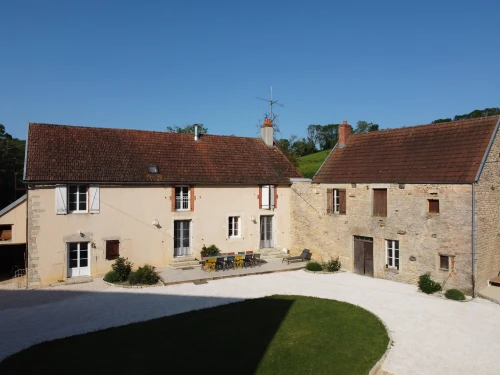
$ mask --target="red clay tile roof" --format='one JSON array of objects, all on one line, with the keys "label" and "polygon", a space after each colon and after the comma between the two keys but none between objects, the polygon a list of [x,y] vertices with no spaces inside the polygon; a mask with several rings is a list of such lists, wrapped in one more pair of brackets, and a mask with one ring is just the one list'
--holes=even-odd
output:
[{"label": "red clay tile roof", "polygon": [[[260,138],[250,138],[227,136],[204,135],[196,142],[193,135],[161,132],[29,123],[26,169],[26,180],[30,182],[115,182],[120,183],[143,182],[230,184],[285,184],[290,182],[290,178],[303,177],[277,147],[268,148]],[[159,174],[148,174],[148,164],[156,164],[159,170]]]},{"label": "red clay tile roof", "polygon": [[361,183],[365,182],[396,183],[474,183],[479,168],[500,116],[493,116],[468,120],[408,127],[353,135],[349,137],[344,148],[335,148],[313,179],[313,183]]}]

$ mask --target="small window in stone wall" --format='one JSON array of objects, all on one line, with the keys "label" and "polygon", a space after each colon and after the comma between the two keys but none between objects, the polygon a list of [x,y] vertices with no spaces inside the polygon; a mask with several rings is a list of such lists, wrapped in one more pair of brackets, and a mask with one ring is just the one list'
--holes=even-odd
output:
[{"label": "small window in stone wall", "polygon": [[445,255],[440,255],[440,269],[448,271],[449,269],[449,256]]},{"label": "small window in stone wall", "polygon": [[428,200],[429,208],[429,213],[438,213],[440,212],[439,205],[439,200],[435,199],[430,199]]}]

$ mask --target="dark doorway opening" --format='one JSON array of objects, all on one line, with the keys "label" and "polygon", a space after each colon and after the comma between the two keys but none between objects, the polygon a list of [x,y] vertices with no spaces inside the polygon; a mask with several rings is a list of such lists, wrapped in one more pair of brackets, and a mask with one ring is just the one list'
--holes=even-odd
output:
[{"label": "dark doorway opening", "polygon": [[25,260],[26,244],[11,244],[7,245],[3,244],[5,245],[0,245],[0,281],[11,279],[15,276],[17,270],[21,270],[25,268]]},{"label": "dark doorway opening", "polygon": [[373,238],[369,237],[354,236],[354,269],[355,273],[369,276],[373,277],[374,273],[373,268]]}]

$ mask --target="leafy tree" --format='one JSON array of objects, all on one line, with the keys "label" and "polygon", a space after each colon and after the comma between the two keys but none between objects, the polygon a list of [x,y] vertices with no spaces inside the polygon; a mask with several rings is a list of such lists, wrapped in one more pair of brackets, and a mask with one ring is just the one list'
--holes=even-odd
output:
[{"label": "leafy tree", "polygon": [[441,123],[454,121],[450,118],[444,118],[442,119],[438,119],[433,121],[432,123]]},{"label": "leafy tree", "polygon": [[356,126],[353,130],[353,133],[356,134],[368,132],[377,131],[379,130],[379,125],[371,122],[362,121],[358,121]]},{"label": "leafy tree", "polygon": [[[0,209],[17,199],[22,193],[22,192],[14,190],[17,182],[18,189],[24,187],[22,180],[23,175],[24,159],[25,141],[14,138],[8,133],[7,133],[4,125],[0,124]],[[15,181],[16,177],[15,178],[17,172],[17,181]]]},{"label": "leafy tree", "polygon": [[292,146],[292,148],[295,154],[300,157],[314,153],[318,151],[314,143],[305,138],[301,138],[301,139],[294,142]]},{"label": "leafy tree", "polygon": [[496,107],[492,107],[494,108],[486,108],[482,110],[477,110],[477,109],[469,113],[460,115],[456,115],[453,119],[451,118],[445,118],[439,119],[432,121],[433,125],[435,123],[440,123],[454,121],[464,120],[482,117],[500,115],[500,108]]},{"label": "leafy tree", "polygon": [[275,142],[276,146],[280,148],[280,149],[287,158],[291,161],[294,166],[298,167],[299,161],[299,157],[296,153],[293,146],[297,137],[295,135],[291,135],[290,139],[283,139],[285,138],[275,140]]},{"label": "leafy tree", "polygon": [[192,124],[190,125],[186,125],[182,127],[175,125],[172,127],[173,126],[169,126],[166,128],[167,132],[180,133],[194,134],[195,132],[195,126],[198,126],[198,134],[200,135],[205,134],[208,132],[208,128],[204,127],[203,124]]},{"label": "leafy tree", "polygon": [[338,140],[338,124],[329,124],[327,125],[321,126],[319,137],[319,149],[322,150],[330,149],[334,147]]}]

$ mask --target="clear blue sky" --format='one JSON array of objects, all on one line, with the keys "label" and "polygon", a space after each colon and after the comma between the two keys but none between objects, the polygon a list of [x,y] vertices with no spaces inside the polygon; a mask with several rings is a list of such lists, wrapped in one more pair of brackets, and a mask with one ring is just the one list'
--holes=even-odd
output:
[{"label": "clear blue sky", "polygon": [[271,85],[275,96],[286,107],[277,109],[283,136],[304,135],[308,124],[338,123],[345,119],[352,124],[362,120],[378,123],[383,128],[420,124],[482,108],[500,106],[500,1],[245,1],[39,1],[3,0],[0,11],[0,121],[13,136],[25,139],[27,122],[36,122],[159,130],[167,126],[203,123],[212,134],[256,136],[257,126],[269,107],[254,96],[268,98]]}]

